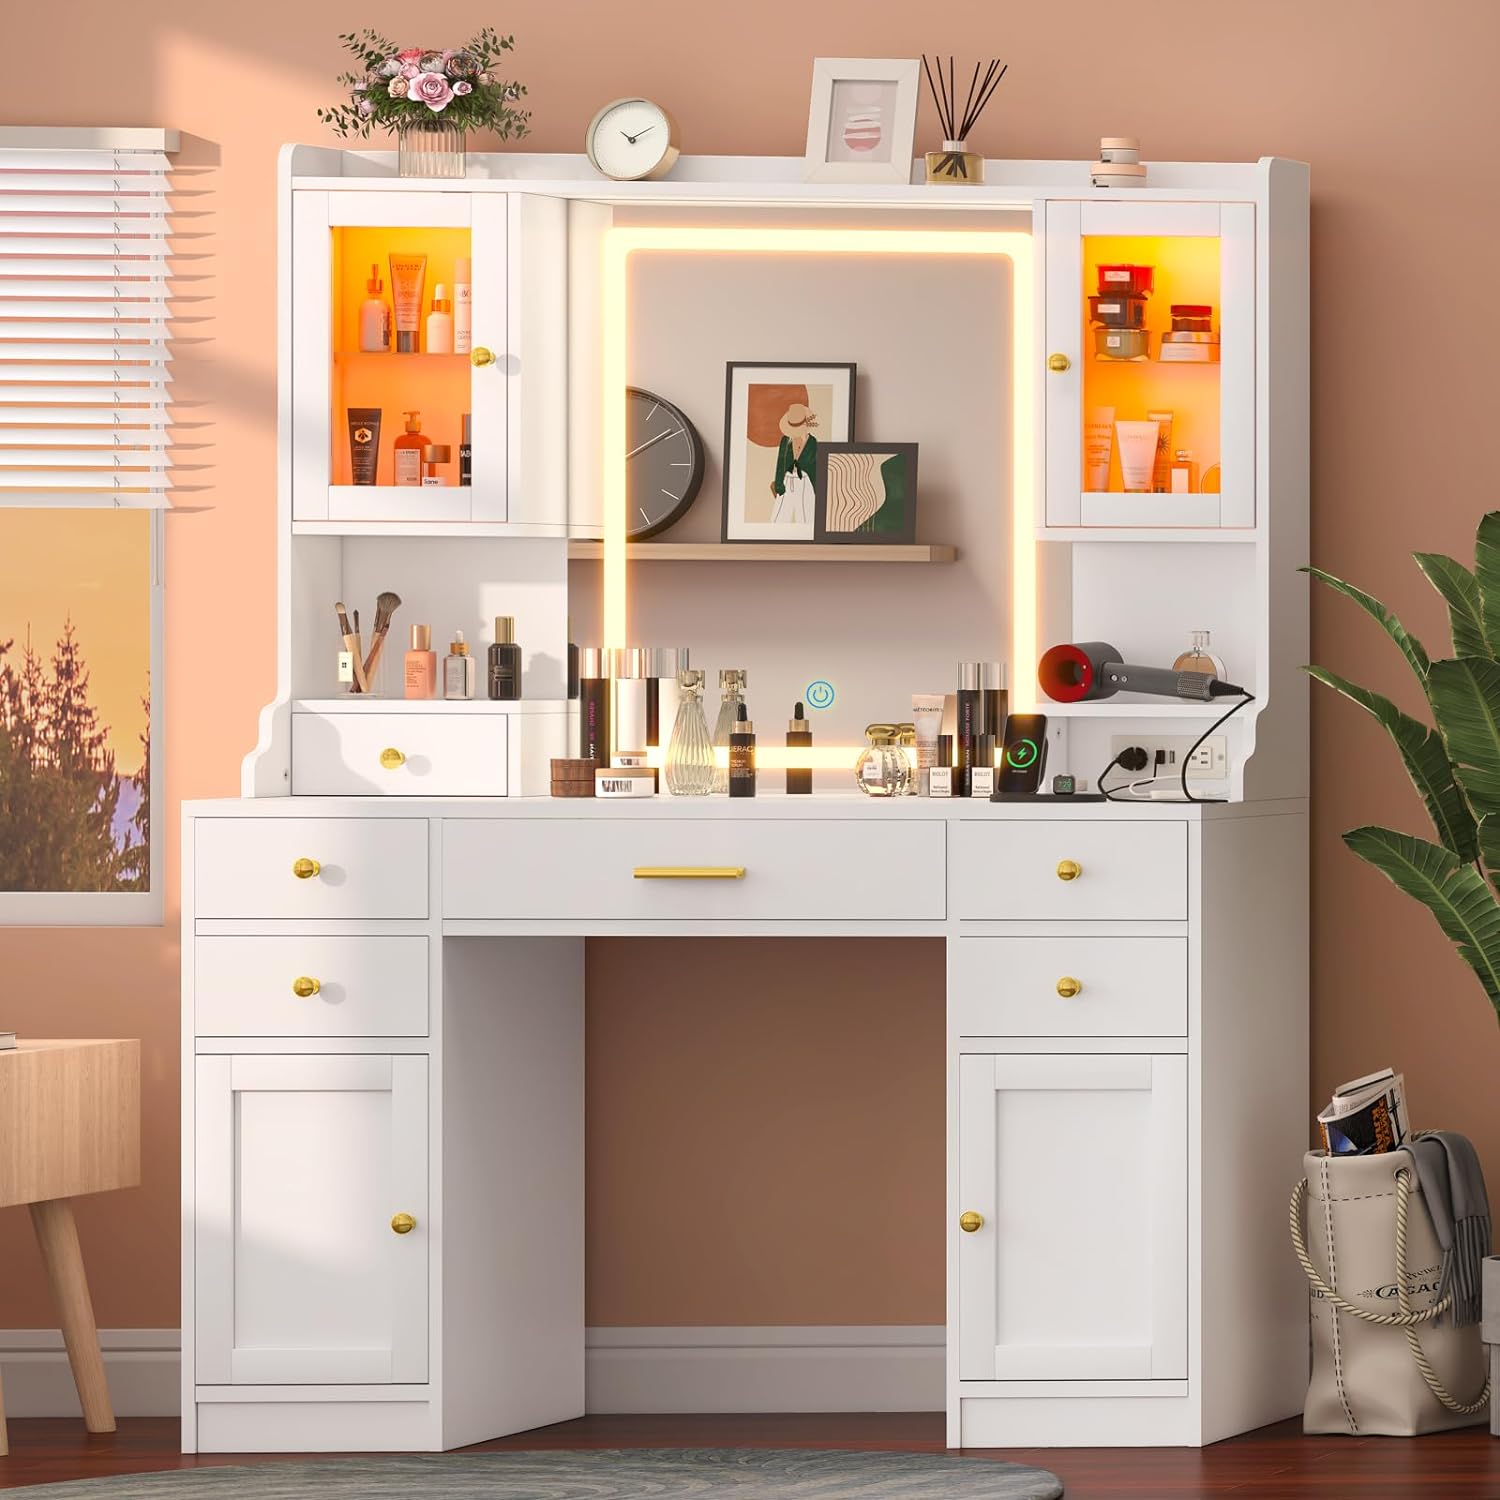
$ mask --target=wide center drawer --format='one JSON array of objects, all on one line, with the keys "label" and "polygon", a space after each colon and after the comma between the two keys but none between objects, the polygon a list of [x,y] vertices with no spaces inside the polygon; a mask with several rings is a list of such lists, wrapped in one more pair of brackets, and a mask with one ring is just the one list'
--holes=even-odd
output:
[{"label": "wide center drawer", "polygon": [[1079,1037],[1184,1036],[1188,1032],[1187,939],[1179,937],[1069,937],[964,937],[949,945],[949,1012],[958,1035]]},{"label": "wide center drawer", "polygon": [[469,713],[297,712],[292,719],[292,786],[295,795],[504,796],[508,790],[508,716],[476,709]]},{"label": "wide center drawer", "polygon": [[444,915],[451,918],[846,921],[941,920],[945,917],[945,829],[941,821],[880,822],[718,819],[619,819],[447,819],[442,827]]},{"label": "wide center drawer", "polygon": [[200,918],[296,919],[301,918],[426,918],[428,911],[427,820],[400,818],[207,818],[194,823],[195,913]]},{"label": "wide center drawer", "polygon": [[196,1033],[201,1036],[284,1036],[288,1037],[419,1036],[428,1034],[428,939],[421,935],[385,936],[198,936],[194,943],[194,996]]},{"label": "wide center drawer", "polygon": [[1181,920],[1187,919],[1187,829],[1182,822],[1031,821],[994,819],[959,821],[954,830],[954,904],[958,918],[981,920]]}]

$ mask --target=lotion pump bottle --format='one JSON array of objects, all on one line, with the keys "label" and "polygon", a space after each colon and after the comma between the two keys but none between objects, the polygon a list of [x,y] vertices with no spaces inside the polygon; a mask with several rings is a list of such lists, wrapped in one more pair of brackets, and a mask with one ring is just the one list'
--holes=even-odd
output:
[{"label": "lotion pump bottle", "polygon": [[383,295],[383,281],[379,275],[378,264],[372,264],[367,286],[368,297],[361,305],[359,319],[359,345],[361,352],[388,352],[390,341],[390,312]]},{"label": "lotion pump bottle", "polygon": [[450,354],[454,352],[454,324],[446,286],[440,283],[436,285],[431,308],[426,323],[425,350],[432,354]]},{"label": "lotion pump bottle", "polygon": [[407,699],[431,699],[437,696],[437,657],[431,646],[431,630],[428,624],[413,624],[410,628],[410,648],[405,655],[404,672],[404,694]]},{"label": "lotion pump bottle", "polygon": [[394,440],[394,481],[397,486],[421,487],[422,482],[423,456],[429,440],[421,431],[421,415],[418,410],[405,411],[405,432]]}]

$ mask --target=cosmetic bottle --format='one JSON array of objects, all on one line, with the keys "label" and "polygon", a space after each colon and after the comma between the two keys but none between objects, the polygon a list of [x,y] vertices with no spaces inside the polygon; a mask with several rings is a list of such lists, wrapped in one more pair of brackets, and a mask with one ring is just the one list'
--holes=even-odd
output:
[{"label": "cosmetic bottle", "polygon": [[394,483],[398,486],[421,487],[423,454],[429,443],[421,431],[421,415],[419,411],[405,411],[405,432],[394,441]]},{"label": "cosmetic bottle", "polygon": [[981,676],[983,715],[980,732],[991,737],[992,743],[997,744],[1003,740],[1005,723],[1008,713],[1008,695],[1005,682],[1005,668],[1003,663],[995,661],[982,663]]},{"label": "cosmetic bottle", "polygon": [[[804,704],[799,700],[795,705],[794,714],[788,725],[786,744],[789,749],[807,750],[811,748],[813,740],[810,723],[805,717]],[[797,794],[812,794],[813,769],[809,767],[789,767],[786,771],[786,793],[790,795]]]},{"label": "cosmetic bottle", "polygon": [[975,762],[977,738],[982,731],[983,711],[982,682],[982,664],[977,662],[964,662],[959,665],[959,690],[957,696],[957,724],[955,734],[954,795],[968,796],[968,770]]},{"label": "cosmetic bottle", "polygon": [[447,444],[428,444],[423,448],[422,483],[423,487],[441,487],[447,485],[447,481],[441,471],[451,460],[451,447]]},{"label": "cosmetic bottle", "polygon": [[1201,673],[1218,677],[1222,679],[1226,677],[1226,669],[1222,658],[1211,651],[1211,633],[1206,630],[1195,630],[1190,633],[1190,644],[1188,649],[1177,657],[1173,664],[1173,671]]},{"label": "cosmetic bottle", "polygon": [[440,283],[435,286],[431,309],[426,320],[425,349],[428,354],[450,354],[454,352],[454,320],[452,314],[452,305],[447,295],[447,287]]},{"label": "cosmetic bottle", "polygon": [[368,297],[361,305],[359,317],[359,346],[361,352],[388,352],[390,343],[390,312],[383,296],[383,280],[379,277],[378,264],[372,264],[367,286]]},{"label": "cosmetic bottle", "polygon": [[647,654],[643,647],[616,649],[612,654],[612,724],[614,737],[610,762],[612,766],[644,757],[647,741]]},{"label": "cosmetic bottle", "polygon": [[881,798],[897,797],[905,794],[910,780],[910,763],[900,743],[898,726],[878,723],[868,725],[866,731],[868,743],[858,758],[855,769],[855,781],[862,792],[869,796]]},{"label": "cosmetic bottle", "polygon": [[522,649],[515,641],[515,617],[499,616],[495,618],[495,638],[487,653],[487,693],[491,701],[516,701],[522,697]]},{"label": "cosmetic bottle", "polygon": [[476,663],[470,654],[462,631],[455,631],[449,654],[443,661],[443,697],[447,700],[468,700],[474,698],[476,682]]},{"label": "cosmetic bottle", "polygon": [[437,692],[437,658],[431,647],[431,629],[427,624],[413,624],[410,628],[410,648],[405,655],[404,670],[404,696],[408,699],[433,699]]},{"label": "cosmetic bottle", "polygon": [[580,667],[579,647],[574,643],[571,618],[567,622],[567,697],[570,702],[579,699]]},{"label": "cosmetic bottle", "polygon": [[453,307],[453,353],[468,354],[472,349],[472,299],[471,260],[468,256],[455,259]]},{"label": "cosmetic bottle", "polygon": [[[661,740],[660,683],[659,670],[660,648],[645,648],[644,653],[644,664],[646,688],[646,738],[644,742],[646,747],[659,747]],[[669,735],[671,726],[668,720],[667,731]]]},{"label": "cosmetic bottle", "polygon": [[731,798],[753,797],[756,793],[755,736],[753,723],[748,720],[746,703],[740,702],[737,707],[737,716],[729,741],[728,793]]},{"label": "cosmetic bottle", "polygon": [[679,703],[665,758],[664,777],[668,792],[675,796],[706,796],[712,792],[715,760],[702,703],[704,672],[685,668],[678,676]]},{"label": "cosmetic bottle", "polygon": [[462,417],[461,430],[461,441],[459,451],[459,485],[466,487],[472,485],[472,413],[464,413]]},{"label": "cosmetic bottle", "polygon": [[744,702],[744,690],[747,685],[748,675],[744,669],[720,669],[719,679],[722,696],[713,738],[715,752],[714,791],[719,794],[728,790],[728,774],[727,761],[721,762],[720,751],[727,752],[731,735],[738,718],[738,709]]},{"label": "cosmetic bottle", "polygon": [[378,455],[382,412],[380,408],[351,407],[346,410],[350,445],[351,478],[354,485],[371,486],[378,482]]},{"label": "cosmetic bottle", "polygon": [[580,731],[578,749],[579,758],[593,761],[601,767],[609,762],[612,736],[610,720],[610,682],[607,670],[606,654],[600,647],[584,647],[580,653]]}]

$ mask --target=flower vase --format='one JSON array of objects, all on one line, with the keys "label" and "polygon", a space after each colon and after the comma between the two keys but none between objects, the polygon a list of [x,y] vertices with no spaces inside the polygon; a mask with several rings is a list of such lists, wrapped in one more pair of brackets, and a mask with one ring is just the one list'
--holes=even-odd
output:
[{"label": "flower vase", "polygon": [[925,179],[928,184],[961,185],[982,185],[984,180],[984,157],[968,151],[966,140],[944,140],[942,151],[925,153]]},{"label": "flower vase", "polygon": [[412,121],[398,126],[398,176],[403,177],[442,178],[463,178],[466,172],[465,131],[460,127],[435,117],[431,120]]}]

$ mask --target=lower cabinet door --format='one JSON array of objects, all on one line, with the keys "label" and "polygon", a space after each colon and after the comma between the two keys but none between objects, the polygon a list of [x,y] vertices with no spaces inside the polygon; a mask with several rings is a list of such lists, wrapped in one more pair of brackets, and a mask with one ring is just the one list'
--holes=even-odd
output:
[{"label": "lower cabinet door", "polygon": [[423,1383],[428,1379],[427,1057],[416,1055],[238,1055],[199,1057],[196,1066],[195,1268],[196,1362],[198,1384]]},{"label": "lower cabinet door", "polygon": [[966,1380],[1180,1379],[1187,1375],[1187,1059],[1182,1055],[1035,1055],[962,1055],[959,1082],[959,1221],[951,1230],[957,1241],[959,1374]]}]

